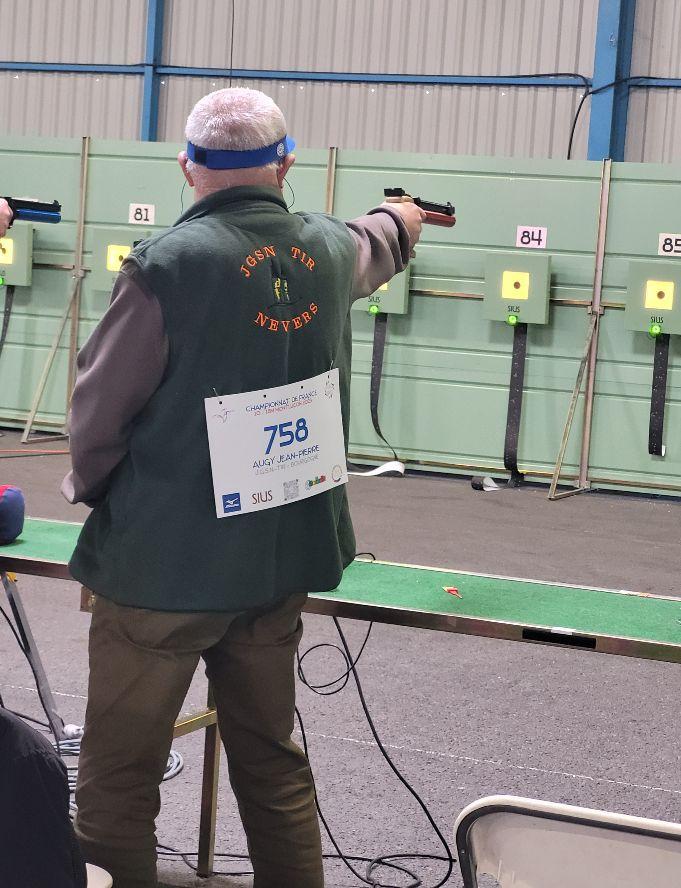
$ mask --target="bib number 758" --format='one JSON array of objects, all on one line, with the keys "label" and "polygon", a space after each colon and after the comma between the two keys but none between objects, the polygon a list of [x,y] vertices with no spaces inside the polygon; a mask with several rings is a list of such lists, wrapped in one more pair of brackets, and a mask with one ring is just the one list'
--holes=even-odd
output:
[{"label": "bib number 758", "polygon": [[269,455],[274,444],[276,438],[279,437],[279,447],[284,447],[292,445],[296,441],[300,443],[304,442],[308,438],[309,430],[305,418],[300,417],[295,424],[295,429],[293,421],[284,422],[277,425],[267,426],[262,430],[270,435],[265,454]]}]

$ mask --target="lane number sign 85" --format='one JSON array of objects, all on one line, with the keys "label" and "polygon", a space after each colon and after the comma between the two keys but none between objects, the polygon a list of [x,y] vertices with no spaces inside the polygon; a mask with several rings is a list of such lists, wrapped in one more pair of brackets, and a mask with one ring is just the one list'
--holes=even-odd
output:
[{"label": "lane number sign 85", "polygon": [[306,419],[300,417],[295,424],[295,429],[292,421],[283,422],[277,425],[268,426],[264,427],[263,431],[270,434],[269,440],[265,453],[269,455],[274,444],[275,438],[279,437],[279,447],[284,447],[289,446],[296,441],[300,443],[304,442],[308,438],[309,432]]},{"label": "lane number sign 85", "polygon": [[523,248],[545,249],[547,244],[547,227],[537,227],[517,225],[516,242],[516,247]]},{"label": "lane number sign 85", "polygon": [[681,234],[660,233],[659,235],[658,248],[658,255],[663,256],[681,256]]}]

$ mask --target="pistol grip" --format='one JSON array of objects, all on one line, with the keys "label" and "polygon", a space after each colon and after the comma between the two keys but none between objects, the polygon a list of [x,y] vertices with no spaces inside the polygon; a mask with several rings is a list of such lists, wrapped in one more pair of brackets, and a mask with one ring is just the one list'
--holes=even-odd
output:
[{"label": "pistol grip", "polygon": [[426,217],[423,224],[429,224],[444,227],[453,227],[456,223],[456,217],[450,215],[428,211],[426,211]]}]

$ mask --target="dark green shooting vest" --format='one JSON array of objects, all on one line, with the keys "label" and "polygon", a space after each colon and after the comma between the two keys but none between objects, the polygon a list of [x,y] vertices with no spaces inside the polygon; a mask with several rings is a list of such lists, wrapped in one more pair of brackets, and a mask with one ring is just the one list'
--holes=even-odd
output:
[{"label": "dark green shooting vest", "polygon": [[132,425],[128,453],[112,474],[107,494],[87,519],[70,565],[72,575],[97,593],[124,605],[171,611],[235,611],[272,604],[293,593],[334,589],[356,552],[345,487],[268,510],[222,519],[216,518],[203,399],[220,394],[240,393],[299,381],[327,371],[333,364],[339,368],[346,448],[348,431],[351,346],[350,299],[356,251],[353,238],[343,222],[321,214],[289,213],[279,193],[269,188],[239,187],[215,193],[196,203],[173,227],[143,243],[129,255],[130,272],[159,299],[169,344],[168,364],[162,383]]}]

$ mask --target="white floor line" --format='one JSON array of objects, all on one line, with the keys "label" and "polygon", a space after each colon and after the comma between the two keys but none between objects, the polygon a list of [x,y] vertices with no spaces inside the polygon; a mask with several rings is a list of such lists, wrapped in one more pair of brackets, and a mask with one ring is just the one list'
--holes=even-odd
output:
[{"label": "white floor line", "polygon": [[[681,789],[676,789],[660,786],[653,786],[599,776],[588,775],[507,762],[491,759],[482,759],[445,752],[389,743],[383,743],[386,749],[401,751],[464,762],[477,765],[500,767],[507,770],[530,772],[573,779],[619,786],[632,789],[640,789],[652,792],[659,792],[668,794],[681,795]],[[307,730],[307,735],[324,739],[371,747],[376,747],[376,742],[350,737],[331,735]],[[56,691],[52,691],[55,696],[86,700],[86,695],[72,694]],[[10,689],[27,691],[38,694],[34,688],[21,686],[7,685]],[[297,727],[295,733],[300,733]]]},{"label": "white floor line", "polygon": [[[87,696],[79,694],[72,694],[53,690],[52,692],[54,696],[58,696],[77,699],[87,700]],[[34,688],[21,686],[5,685],[4,687],[16,690],[21,690],[30,692],[37,695],[37,690]]]},{"label": "white floor line", "polygon": [[[513,770],[536,773],[573,779],[613,785],[634,789],[641,789],[653,792],[681,795],[681,789],[641,784],[599,776],[587,775],[544,768],[489,759],[482,759],[434,750],[428,750],[402,745],[392,744],[383,742],[385,749],[407,752],[465,762],[477,765],[500,767],[507,770]],[[377,747],[376,742],[357,738],[331,735],[312,731],[306,731],[307,736],[314,736],[324,739],[351,743],[371,747]]]}]

